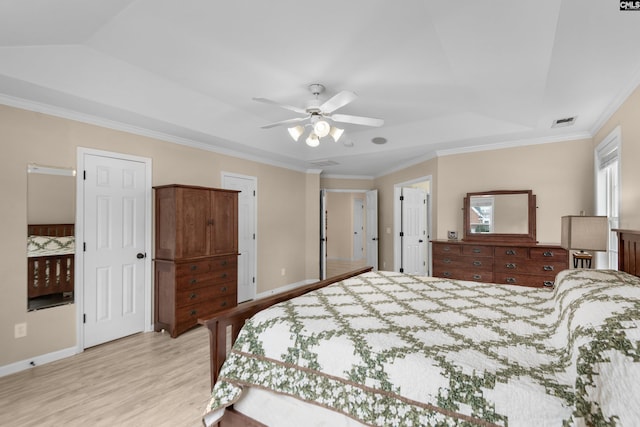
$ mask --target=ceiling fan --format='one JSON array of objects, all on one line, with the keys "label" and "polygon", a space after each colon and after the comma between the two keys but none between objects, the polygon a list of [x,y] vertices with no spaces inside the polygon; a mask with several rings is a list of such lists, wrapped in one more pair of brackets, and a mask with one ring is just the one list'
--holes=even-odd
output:
[{"label": "ceiling fan", "polygon": [[[345,130],[331,125],[328,121],[378,127],[384,125],[384,120],[376,118],[365,117],[341,114],[333,114],[333,112],[355,100],[358,96],[352,91],[341,91],[323,103],[317,97],[326,90],[322,84],[310,84],[308,88],[314,98],[307,103],[306,108],[301,108],[276,102],[265,98],[252,98],[256,101],[278,106],[297,113],[303,116],[268,124],[260,127],[266,129],[278,126],[288,126],[289,135],[297,142],[304,132],[306,127],[312,127],[306,140],[307,146],[318,147],[320,138],[331,135],[336,143]],[[303,126],[294,124],[305,121],[309,121]]]}]

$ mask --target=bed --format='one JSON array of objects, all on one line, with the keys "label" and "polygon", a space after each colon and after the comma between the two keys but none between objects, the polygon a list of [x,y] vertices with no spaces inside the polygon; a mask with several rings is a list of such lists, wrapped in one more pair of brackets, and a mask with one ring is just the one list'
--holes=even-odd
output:
[{"label": "bed", "polygon": [[[381,271],[355,272],[355,276],[338,278],[335,283],[322,282],[289,300],[280,300],[269,307],[239,306],[245,313],[231,311],[202,321],[211,331],[212,369],[221,364],[220,372],[212,373],[215,384],[204,418],[205,425],[236,426],[271,426],[308,425],[345,426],[477,425],[490,426],[569,425],[639,425],[640,407],[629,403],[640,391],[640,232],[620,230],[620,270],[566,270],[559,273],[553,289],[530,288],[424,277]],[[224,364],[215,356],[228,353]]]},{"label": "bed", "polygon": [[75,251],[74,224],[29,224],[27,242],[28,276],[28,295],[29,299],[56,294],[70,293],[74,291],[74,255]]}]

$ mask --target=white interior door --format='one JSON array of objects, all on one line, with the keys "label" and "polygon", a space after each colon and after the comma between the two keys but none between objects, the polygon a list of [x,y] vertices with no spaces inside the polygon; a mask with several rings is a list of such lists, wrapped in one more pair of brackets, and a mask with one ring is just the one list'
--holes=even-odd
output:
[{"label": "white interior door", "polygon": [[378,215],[377,190],[371,190],[366,193],[366,248],[367,265],[372,266],[374,270],[378,270]]},{"label": "white interior door", "polygon": [[83,252],[83,301],[84,315],[83,336],[85,348],[143,331],[145,327],[145,276],[146,250],[145,246],[147,183],[146,163],[84,153],[83,207],[84,211]]},{"label": "white interior door", "polygon": [[255,299],[256,293],[256,210],[257,179],[254,177],[223,173],[222,182],[223,188],[241,191],[238,197],[238,248],[240,256],[238,258],[238,290],[237,297],[239,303]]},{"label": "white interior door", "polygon": [[353,199],[353,260],[361,260],[364,256],[364,244],[363,240],[364,236],[364,206],[363,199]]},{"label": "white interior door", "polygon": [[402,196],[403,194],[402,206],[402,271],[409,274],[415,274],[422,275],[426,274],[426,259],[425,255],[426,243],[426,191],[416,188],[402,188]]}]

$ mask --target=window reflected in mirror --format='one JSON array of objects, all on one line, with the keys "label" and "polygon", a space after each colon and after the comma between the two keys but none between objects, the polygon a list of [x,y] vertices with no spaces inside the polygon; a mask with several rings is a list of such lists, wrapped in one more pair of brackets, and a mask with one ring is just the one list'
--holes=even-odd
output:
[{"label": "window reflected in mirror", "polygon": [[28,267],[27,282],[28,310],[30,311],[74,302],[74,279],[76,188],[75,169],[30,164],[27,169],[28,174],[27,189],[27,263]]}]

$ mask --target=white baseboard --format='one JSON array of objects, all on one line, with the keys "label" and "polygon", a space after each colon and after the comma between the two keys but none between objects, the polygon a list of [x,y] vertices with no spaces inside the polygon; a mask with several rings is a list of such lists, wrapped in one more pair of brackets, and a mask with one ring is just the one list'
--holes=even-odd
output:
[{"label": "white baseboard", "polygon": [[317,279],[308,279],[306,280],[286,285],[268,291],[262,292],[256,295],[255,300],[261,299],[277,294],[298,288],[299,287],[314,283],[318,281]]},{"label": "white baseboard", "polygon": [[37,356],[20,361],[12,363],[8,365],[0,366],[0,377],[6,376],[15,373],[32,368],[36,366],[41,365],[62,359],[72,356],[79,353],[78,348],[74,346],[68,348],[53,352]]}]

